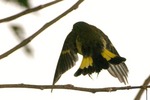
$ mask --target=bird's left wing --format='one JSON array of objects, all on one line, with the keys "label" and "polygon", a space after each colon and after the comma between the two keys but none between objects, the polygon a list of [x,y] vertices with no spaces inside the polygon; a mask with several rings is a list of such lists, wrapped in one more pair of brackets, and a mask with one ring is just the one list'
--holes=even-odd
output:
[{"label": "bird's left wing", "polygon": [[75,63],[78,59],[76,47],[76,42],[75,44],[76,40],[76,35],[73,31],[71,32],[70,32],[66,38],[66,39],[63,46],[59,59],[57,65],[53,81],[53,85],[57,82],[63,73],[64,73],[75,65]]}]

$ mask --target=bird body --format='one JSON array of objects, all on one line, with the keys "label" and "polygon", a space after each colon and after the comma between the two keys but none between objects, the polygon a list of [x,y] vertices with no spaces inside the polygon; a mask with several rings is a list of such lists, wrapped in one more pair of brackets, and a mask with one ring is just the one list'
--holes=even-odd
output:
[{"label": "bird body", "polygon": [[95,72],[98,73],[103,69],[107,69],[111,75],[119,79],[120,82],[124,82],[125,84],[129,81],[127,81],[128,69],[124,62],[126,59],[120,56],[112,44],[109,39],[101,30],[94,26],[84,22],[78,22],[74,24],[73,27],[72,31],[67,36],[62,49],[58,62],[54,78],[53,83],[53,85],[57,82],[63,73],[64,73],[75,65],[75,63],[78,59],[78,53],[82,55],[83,57],[81,64],[79,68],[75,73],[74,76],[78,76],[82,74],[91,76],[90,75]]}]

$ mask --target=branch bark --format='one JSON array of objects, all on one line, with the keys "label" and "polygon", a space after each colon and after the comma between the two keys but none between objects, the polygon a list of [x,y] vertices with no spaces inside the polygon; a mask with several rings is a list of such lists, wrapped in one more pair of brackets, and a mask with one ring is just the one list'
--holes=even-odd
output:
[{"label": "branch bark", "polygon": [[0,59],[7,57],[9,55],[20,48],[24,46],[30,42],[37,36],[46,29],[53,24],[59,20],[63,17],[65,16],[72,11],[78,8],[78,6],[85,0],[78,0],[73,6],[60,15],[54,19],[52,21],[48,22],[44,25],[36,32],[32,35],[26,39],[24,40],[20,43],[11,49],[0,55]]},{"label": "branch bark", "polygon": [[149,86],[132,86],[118,87],[114,87],[100,88],[91,88],[77,87],[70,84],[64,85],[37,85],[23,84],[0,84],[0,88],[27,88],[38,89],[42,90],[47,89],[63,89],[74,90],[88,92],[94,93],[99,92],[111,92],[119,90],[124,90],[137,89],[142,88],[140,89],[150,88],[150,84]]},{"label": "branch bark", "polygon": [[64,1],[62,0],[57,0],[50,2],[36,7],[34,8],[28,9],[24,11],[14,15],[10,16],[6,18],[0,19],[0,23],[1,23],[13,20],[18,18],[24,15],[28,14],[32,12],[38,11],[42,9],[57,3],[61,1]]},{"label": "branch bark", "polygon": [[143,84],[143,87],[145,87],[145,88],[141,88],[136,97],[135,96],[135,100],[140,100],[141,97],[144,91],[144,90],[148,89],[146,87],[146,85],[147,87],[150,82],[150,75],[145,81]]}]

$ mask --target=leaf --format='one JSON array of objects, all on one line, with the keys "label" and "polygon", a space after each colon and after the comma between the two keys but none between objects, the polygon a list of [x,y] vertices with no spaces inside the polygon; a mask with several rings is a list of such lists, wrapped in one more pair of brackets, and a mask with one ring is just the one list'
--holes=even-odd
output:
[{"label": "leaf", "polygon": [[24,46],[24,50],[26,54],[30,56],[33,55],[33,51],[29,45],[25,45],[27,46]]},{"label": "leaf", "polygon": [[19,40],[23,40],[24,36],[22,35],[24,35],[24,31],[22,27],[20,25],[16,25],[14,24],[9,27],[11,28],[15,35],[15,37],[16,35],[18,39],[19,37]]},{"label": "leaf", "polygon": [[26,8],[30,8],[30,5],[28,0],[16,0],[19,2],[17,3]]},{"label": "leaf", "polygon": [[29,0],[3,0],[7,2],[12,2],[18,4],[20,6],[27,8],[31,8],[31,6],[29,2]]},{"label": "leaf", "polygon": [[[12,24],[11,26],[10,24],[10,27],[12,30],[17,39],[19,39],[19,41],[21,41],[25,39],[25,35],[24,32],[25,34],[23,27],[22,29],[21,25]],[[26,54],[31,55],[29,56],[33,55],[33,53],[31,47],[30,48],[29,44],[23,47],[23,48]]]}]

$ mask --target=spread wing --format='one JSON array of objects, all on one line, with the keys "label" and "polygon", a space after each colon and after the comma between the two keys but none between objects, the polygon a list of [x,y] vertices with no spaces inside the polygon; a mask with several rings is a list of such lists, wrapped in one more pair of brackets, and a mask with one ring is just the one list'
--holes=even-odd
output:
[{"label": "spread wing", "polygon": [[[118,78],[121,83],[124,82],[122,83],[127,84],[128,83],[127,76],[128,78],[128,73],[129,71],[125,63],[120,63],[122,64],[114,65],[111,64],[108,70],[109,73],[113,76],[117,78]],[[119,54],[109,39],[103,32],[102,34],[106,42],[106,48],[112,52],[113,53],[119,56],[121,56]]]},{"label": "spread wing", "polygon": [[[116,64],[110,64],[109,69],[108,67],[108,72],[113,76],[117,78],[118,78],[118,80],[122,83],[123,82],[125,84],[129,83],[128,82],[127,78],[128,76],[128,72],[129,72],[127,67],[125,63],[122,63],[118,64],[114,65]],[[104,37],[102,38],[106,41],[104,41],[106,45],[106,49],[110,51],[118,56],[121,56],[119,54],[109,39],[101,30],[96,27],[92,25],[91,24],[91,28],[94,29],[92,30],[98,33],[100,37]]]},{"label": "spread wing", "polygon": [[57,65],[53,81],[53,85],[57,82],[63,73],[64,73],[75,65],[75,63],[78,59],[76,47],[75,41],[76,43],[76,34],[72,32],[70,32],[66,38],[66,39],[63,46],[59,59]]}]

